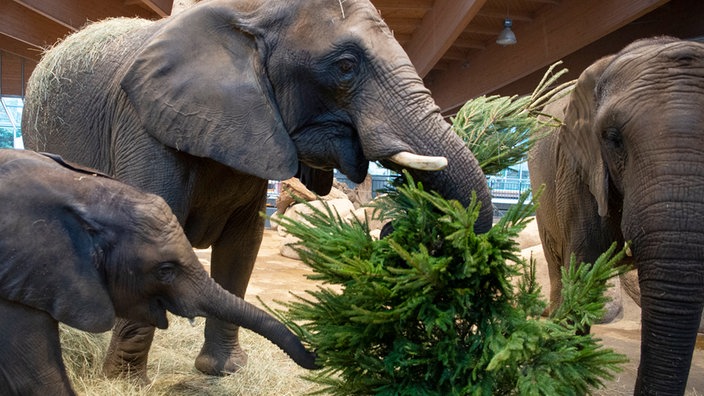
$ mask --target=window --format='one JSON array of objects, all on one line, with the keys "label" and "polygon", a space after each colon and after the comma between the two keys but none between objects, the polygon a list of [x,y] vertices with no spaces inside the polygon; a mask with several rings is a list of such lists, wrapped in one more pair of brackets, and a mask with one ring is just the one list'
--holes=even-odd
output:
[{"label": "window", "polygon": [[23,145],[21,135],[21,123],[23,104],[23,99],[20,97],[6,96],[0,98],[0,148],[23,148]]}]

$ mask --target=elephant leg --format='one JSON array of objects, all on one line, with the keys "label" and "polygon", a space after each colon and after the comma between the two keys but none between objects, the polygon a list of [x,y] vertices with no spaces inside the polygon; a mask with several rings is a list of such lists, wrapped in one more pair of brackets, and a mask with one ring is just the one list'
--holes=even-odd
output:
[{"label": "elephant leg", "polygon": [[110,378],[128,378],[146,384],[150,383],[147,373],[147,364],[149,349],[153,340],[155,328],[153,326],[120,318],[118,318],[113,329],[112,336],[108,349],[103,367],[104,374]]},{"label": "elephant leg", "polygon": [[47,313],[16,303],[0,299],[0,317],[3,321],[0,325],[0,395],[51,395],[64,396],[75,395],[68,378],[62,358],[59,336],[58,323]]},{"label": "elephant leg", "polygon": [[550,233],[544,230],[544,227],[539,225],[540,236],[543,246],[543,253],[547,266],[550,285],[549,300],[549,304],[542,316],[548,316],[557,309],[562,300],[561,294],[562,290],[562,280],[561,271],[563,264],[560,247]]},{"label": "elephant leg", "polygon": [[[217,242],[213,244],[211,256],[211,276],[225,289],[240,297],[244,297],[263,236],[264,219],[259,216],[259,212],[264,210],[266,193],[264,189],[263,198],[246,208],[242,208],[232,215]],[[205,374],[214,375],[223,375],[233,373],[243,367],[247,361],[247,355],[241,347],[239,341],[239,326],[212,318],[207,318],[205,328],[205,341],[195,364],[196,368]]]},{"label": "elephant leg", "polygon": [[626,294],[633,299],[636,304],[640,307],[641,304],[640,299],[640,288],[638,282],[637,270],[632,270],[620,276],[620,278],[622,287]]}]

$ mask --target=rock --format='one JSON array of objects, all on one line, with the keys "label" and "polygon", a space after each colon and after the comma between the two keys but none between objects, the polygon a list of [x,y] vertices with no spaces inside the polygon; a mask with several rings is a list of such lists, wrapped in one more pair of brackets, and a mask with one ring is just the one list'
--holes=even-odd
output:
[{"label": "rock", "polygon": [[381,229],[372,229],[374,230],[370,230],[370,236],[375,240],[379,240],[381,236]]},{"label": "rock", "polygon": [[341,182],[336,179],[333,182],[333,187],[344,193],[353,204],[356,209],[366,204],[372,200],[372,176],[368,174],[363,182],[354,188],[350,188],[346,183]]},{"label": "rock", "polygon": [[[303,214],[311,214],[314,207],[319,210],[325,211],[324,205],[328,205],[334,213],[336,212],[343,219],[347,217],[354,208],[353,204],[346,198],[344,199],[335,199],[328,201],[311,201],[306,204],[302,203],[296,204],[288,208],[285,213],[284,216],[294,221],[306,223],[303,217]],[[287,234],[283,225],[279,225],[278,230],[279,235],[283,236]]]},{"label": "rock", "polygon": [[297,178],[291,178],[281,182],[281,191],[276,201],[277,213],[285,213],[286,209],[296,202],[296,196],[306,201],[312,201],[318,198],[316,194],[312,192]]},{"label": "rock", "polygon": [[280,248],[279,250],[281,255],[285,257],[297,260],[300,260],[300,257],[298,253],[291,245],[299,242],[299,239],[290,235],[288,235],[281,240],[280,244]]},{"label": "rock", "polygon": [[278,212],[274,212],[270,217],[269,222],[269,229],[273,231],[277,231],[279,225],[278,221],[281,216]]},{"label": "rock", "polygon": [[331,189],[330,193],[326,195],[321,197],[322,200],[328,201],[338,199],[349,199],[348,195],[346,194],[341,190],[340,189],[333,186]]},{"label": "rock", "polygon": [[355,195],[350,199],[353,203],[357,204],[356,207],[366,204],[372,200],[372,175],[367,175],[365,179],[361,184],[357,185],[353,191]]},{"label": "rock", "polygon": [[519,249],[524,249],[541,244],[540,236],[538,231],[537,224],[534,217],[532,217],[531,220],[524,229],[520,232],[516,241],[519,245]]},{"label": "rock", "polygon": [[355,218],[363,223],[368,222],[369,229],[370,231],[377,230],[381,230],[381,229],[385,223],[381,221],[374,217],[374,208],[366,206],[355,209],[350,214],[347,219],[350,221]]}]

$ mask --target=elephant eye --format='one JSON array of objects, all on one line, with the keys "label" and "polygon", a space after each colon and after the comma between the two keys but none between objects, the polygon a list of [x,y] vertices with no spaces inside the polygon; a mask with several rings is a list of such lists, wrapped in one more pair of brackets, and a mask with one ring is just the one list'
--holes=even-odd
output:
[{"label": "elephant eye", "polygon": [[623,138],[620,128],[610,127],[604,130],[602,134],[603,139],[610,144],[613,148],[617,149],[621,149],[623,146]]},{"label": "elephant eye", "polygon": [[357,61],[353,56],[348,56],[340,59],[336,62],[336,66],[340,76],[341,80],[348,80],[352,78],[355,74],[357,66]]},{"label": "elephant eye", "polygon": [[167,283],[171,283],[175,279],[176,275],[176,270],[177,268],[175,264],[170,262],[165,262],[160,264],[155,270],[155,276],[160,282]]}]

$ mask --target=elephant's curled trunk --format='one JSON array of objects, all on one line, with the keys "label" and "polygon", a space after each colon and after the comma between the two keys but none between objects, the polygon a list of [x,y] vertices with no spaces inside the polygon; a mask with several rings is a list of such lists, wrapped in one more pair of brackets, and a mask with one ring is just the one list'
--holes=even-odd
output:
[{"label": "elephant's curled trunk", "polygon": [[266,312],[241,298],[228,292],[220,286],[211,278],[206,275],[207,279],[206,284],[201,294],[202,298],[192,316],[202,316],[211,317],[249,329],[266,338],[280,348],[295,362],[300,366],[307,369],[316,369],[320,368],[316,363],[317,355],[313,352],[308,351],[297,336],[282,323]]},{"label": "elephant's curled trunk", "polygon": [[[426,156],[442,157],[447,158],[447,166],[440,170],[407,169],[413,178],[422,182],[427,189],[434,190],[440,193],[444,198],[457,200],[465,206],[470,204],[472,193],[476,194],[477,201],[481,204],[479,216],[475,224],[475,231],[479,233],[487,232],[491,228],[493,220],[493,206],[486,178],[477,160],[466,145],[439,114],[434,114],[422,123],[426,131],[434,131],[432,137],[418,141],[407,141],[413,151],[421,152]],[[392,156],[382,161],[383,165],[389,168],[398,170],[399,166],[397,162],[395,163]]]}]

